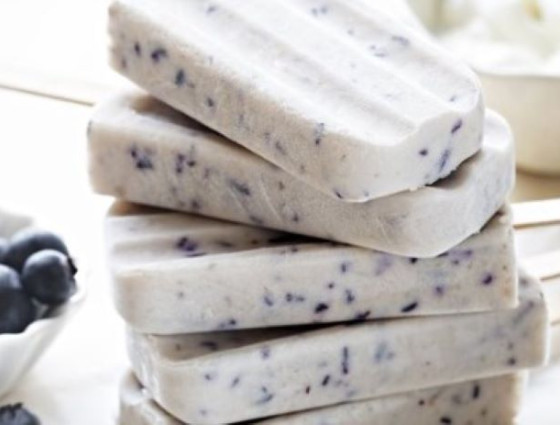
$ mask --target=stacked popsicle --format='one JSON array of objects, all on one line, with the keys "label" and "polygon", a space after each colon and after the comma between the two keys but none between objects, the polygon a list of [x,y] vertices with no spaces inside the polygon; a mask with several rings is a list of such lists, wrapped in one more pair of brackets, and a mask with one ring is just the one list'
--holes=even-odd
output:
[{"label": "stacked popsicle", "polygon": [[538,282],[517,271],[512,240],[511,212],[504,202],[513,183],[512,137],[505,121],[484,108],[477,78],[386,6],[359,0],[116,0],[109,11],[113,67],[154,95],[123,93],[99,106],[88,129],[91,179],[94,190],[123,200],[182,212],[117,203],[106,221],[107,239],[117,309],[129,325],[128,348],[134,374],[124,381],[122,391],[122,422],[128,424],[224,424],[245,421],[275,424],[408,424],[413,414],[415,424],[507,424],[513,422],[520,395],[520,371],[543,364],[546,354],[547,313]]}]

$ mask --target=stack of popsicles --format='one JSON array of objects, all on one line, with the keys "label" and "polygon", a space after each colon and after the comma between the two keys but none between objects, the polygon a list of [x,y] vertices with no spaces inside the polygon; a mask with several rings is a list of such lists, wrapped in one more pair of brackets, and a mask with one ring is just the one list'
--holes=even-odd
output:
[{"label": "stack of popsicles", "polygon": [[538,281],[517,271],[512,238],[511,211],[504,203],[514,179],[511,133],[503,119],[483,106],[479,84],[473,73],[382,3],[351,0],[116,0],[110,10],[111,58],[113,67],[151,94],[123,93],[98,106],[88,129],[92,186],[97,192],[150,207],[118,202],[105,222],[116,307],[128,325],[128,350],[134,374],[123,381],[121,419],[127,425],[263,423],[303,425],[442,424],[513,424],[521,392],[522,370],[542,365],[546,356],[547,313]]}]

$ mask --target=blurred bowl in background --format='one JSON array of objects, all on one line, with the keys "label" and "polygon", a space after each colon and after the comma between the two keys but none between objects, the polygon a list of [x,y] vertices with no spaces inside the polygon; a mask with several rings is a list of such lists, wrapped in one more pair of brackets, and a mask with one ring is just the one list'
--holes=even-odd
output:
[{"label": "blurred bowl in background", "polygon": [[[505,117],[511,125],[515,137],[517,164],[518,168],[535,174],[552,175],[560,175],[560,75],[543,68],[541,73],[538,67],[530,71],[508,69],[507,65],[495,66],[500,56],[499,44],[496,50],[486,44],[484,38],[478,38],[485,34],[485,30],[475,26],[472,32],[466,32],[462,37],[472,36],[471,43],[464,39],[445,40],[446,35],[469,24],[476,15],[474,2],[465,0],[407,0],[427,29],[431,31],[433,36],[460,57],[468,62],[479,76],[482,83],[486,106],[497,111]],[[518,36],[523,36],[520,29]]]},{"label": "blurred bowl in background", "polygon": [[517,164],[520,169],[534,173],[553,175],[560,175],[560,77],[532,74],[509,74],[488,70],[477,70],[482,82],[486,104],[501,113],[509,122],[515,135]]},{"label": "blurred bowl in background", "polygon": [[10,209],[10,208],[0,207],[0,238],[9,238],[15,233],[19,230],[32,225],[33,221],[30,217],[16,210]]},{"label": "blurred bowl in background", "polygon": [[25,331],[19,334],[0,334],[0,399],[6,395],[14,388],[48,348],[68,322],[75,314],[84,302],[87,290],[82,283],[83,272],[79,272],[77,276],[77,291],[68,302],[49,311],[46,316],[30,324]]}]

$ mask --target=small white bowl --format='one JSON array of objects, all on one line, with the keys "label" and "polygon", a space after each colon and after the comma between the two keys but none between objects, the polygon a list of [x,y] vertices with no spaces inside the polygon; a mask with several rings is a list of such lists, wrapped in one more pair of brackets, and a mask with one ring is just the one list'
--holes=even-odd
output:
[{"label": "small white bowl", "polygon": [[[455,52],[470,64],[480,78],[487,107],[495,110],[505,117],[511,126],[515,137],[516,151],[516,162],[519,169],[537,174],[560,176],[560,76],[544,70],[523,71],[490,64],[486,65],[479,60],[471,58],[468,50],[463,52]],[[465,1],[449,2],[450,10],[446,10],[444,0],[407,0],[427,29],[433,32],[436,41],[441,35],[454,28],[463,26],[473,17],[475,12],[470,3]],[[442,28],[446,28],[444,33],[440,33]],[[481,44],[481,40],[476,40],[476,44]],[[454,46],[446,46],[453,50]]]},{"label": "small white bowl", "polygon": [[534,173],[549,175],[560,175],[560,77],[544,75],[507,73],[496,71],[475,69],[480,76],[487,105],[501,113],[511,125],[515,136],[517,164],[520,169]]},{"label": "small white bowl", "polygon": [[23,377],[27,373],[55,339],[68,321],[73,317],[85,300],[86,288],[81,282],[80,276],[84,274],[80,272],[77,280],[78,284],[77,291],[68,302],[56,308],[48,313],[47,317],[39,319],[29,325],[24,332],[17,334],[0,334],[0,399],[8,393]]},{"label": "small white bowl", "polygon": [[0,238],[8,238],[10,237],[19,230],[32,225],[34,221],[29,217],[23,214],[16,210],[6,209],[4,207],[0,207]]}]

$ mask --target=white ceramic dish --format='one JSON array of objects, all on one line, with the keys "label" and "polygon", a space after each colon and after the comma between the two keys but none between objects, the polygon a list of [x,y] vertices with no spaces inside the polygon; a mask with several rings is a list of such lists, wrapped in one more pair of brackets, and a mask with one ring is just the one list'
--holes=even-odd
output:
[{"label": "white ceramic dish", "polygon": [[11,209],[6,209],[2,206],[0,209],[0,238],[7,238],[11,237],[14,233],[21,229],[32,225],[33,223],[32,219],[25,215],[15,211]]},{"label": "white ceramic dish", "polygon": [[476,69],[482,81],[486,104],[501,113],[508,121],[512,127],[515,136],[517,164],[520,169],[535,173],[553,175],[560,175],[560,77],[532,74],[518,74]]},{"label": "white ceramic dish", "polygon": [[68,321],[72,318],[84,301],[86,294],[86,289],[83,283],[81,271],[77,277],[78,287],[77,291],[68,302],[52,311],[44,318],[38,320],[29,325],[23,333],[17,334],[0,334],[0,399],[6,395],[21,379],[31,368],[55,339]]}]

